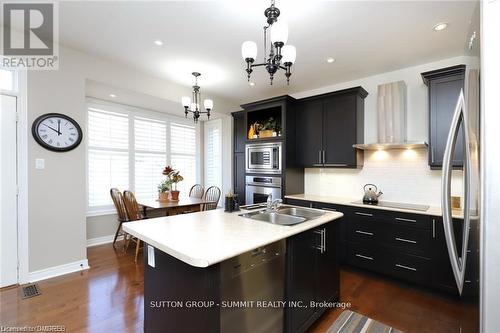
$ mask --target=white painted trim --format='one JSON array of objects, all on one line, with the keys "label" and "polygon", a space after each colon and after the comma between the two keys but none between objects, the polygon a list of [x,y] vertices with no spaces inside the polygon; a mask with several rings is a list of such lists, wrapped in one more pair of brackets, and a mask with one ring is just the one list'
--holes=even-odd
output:
[{"label": "white painted trim", "polygon": [[[87,240],[87,247],[91,247],[99,245],[108,244],[113,242],[114,238],[114,234],[110,235],[104,236],[88,239]],[[119,236],[117,239],[117,241],[123,240],[123,236]]]},{"label": "white painted trim", "polygon": [[88,259],[83,259],[85,260],[81,260],[65,264],[44,269],[37,271],[31,272],[29,273],[28,282],[30,283],[55,277],[71,273],[85,270],[91,268],[88,264]]},{"label": "white painted trim", "polygon": [[18,283],[23,284],[28,281],[29,273],[29,235],[28,230],[29,226],[28,211],[28,157],[28,143],[30,132],[29,128],[27,106],[28,108],[27,95],[27,71],[18,71],[18,112],[19,116],[18,127],[18,186],[19,188],[18,203]]},{"label": "white painted trim", "polygon": [[112,209],[93,210],[91,210],[87,211],[86,216],[87,217],[105,216],[108,215],[116,215],[116,209],[114,208],[110,208]]}]

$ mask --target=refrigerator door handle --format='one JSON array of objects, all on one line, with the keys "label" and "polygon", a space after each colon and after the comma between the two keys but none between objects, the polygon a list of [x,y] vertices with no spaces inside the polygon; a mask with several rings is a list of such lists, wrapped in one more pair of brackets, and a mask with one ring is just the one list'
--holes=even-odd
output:
[{"label": "refrigerator door handle", "polygon": [[[471,175],[470,164],[471,160],[469,130],[463,89],[458,99],[448,137],[443,159],[442,194],[442,203],[443,223],[445,238],[453,272],[460,295],[462,294],[464,284],[470,223],[470,173]],[[460,127],[460,123],[462,123],[465,137],[464,148],[465,155],[464,159],[464,224],[462,238],[462,250],[459,255],[456,245],[452,219],[451,204],[451,183],[452,159]]]}]

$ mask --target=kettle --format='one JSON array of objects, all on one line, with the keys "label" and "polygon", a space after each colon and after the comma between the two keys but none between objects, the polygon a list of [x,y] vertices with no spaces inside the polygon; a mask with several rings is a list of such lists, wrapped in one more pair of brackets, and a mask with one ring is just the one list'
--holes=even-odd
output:
[{"label": "kettle", "polygon": [[382,195],[383,194],[382,190],[377,193],[378,190],[376,185],[372,184],[365,184],[363,188],[364,190],[363,203],[370,204],[377,204],[378,202],[378,197]]}]

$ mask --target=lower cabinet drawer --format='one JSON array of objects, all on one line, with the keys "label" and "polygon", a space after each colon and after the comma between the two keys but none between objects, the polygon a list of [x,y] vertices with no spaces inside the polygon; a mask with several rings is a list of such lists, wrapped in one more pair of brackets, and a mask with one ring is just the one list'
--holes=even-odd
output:
[{"label": "lower cabinet drawer", "polygon": [[384,250],[384,261],[385,273],[398,278],[420,284],[428,285],[431,281],[431,263],[429,259],[406,254],[398,253],[393,250],[386,249],[388,250]]},{"label": "lower cabinet drawer", "polygon": [[348,242],[348,247],[347,262],[351,265],[362,268],[370,270],[379,272],[383,272],[383,266],[382,257],[378,252],[375,246],[371,246],[366,244],[360,244]]},{"label": "lower cabinet drawer", "polygon": [[387,245],[398,249],[398,252],[401,252],[424,257],[429,258],[431,254],[431,248],[430,244],[432,235],[431,234],[431,230],[412,228],[404,226],[393,226],[386,229],[383,236],[383,242]]},{"label": "lower cabinet drawer", "polygon": [[348,226],[348,241],[355,243],[370,243],[380,241],[384,235],[384,231],[383,224],[379,223],[374,223],[370,221],[365,221],[351,220]]}]

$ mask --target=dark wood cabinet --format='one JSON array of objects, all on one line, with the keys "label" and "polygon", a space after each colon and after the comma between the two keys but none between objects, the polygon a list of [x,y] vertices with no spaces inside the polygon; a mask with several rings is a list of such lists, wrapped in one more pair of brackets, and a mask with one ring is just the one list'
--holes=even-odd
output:
[{"label": "dark wood cabinet", "polygon": [[[442,167],[444,151],[453,115],[461,89],[464,89],[464,84],[466,65],[455,66],[427,72],[421,74],[424,82],[428,86],[429,128],[429,165],[433,168],[438,169]],[[462,128],[459,132],[453,159],[453,167],[463,167],[463,151],[464,133]]]},{"label": "dark wood cabinet", "polygon": [[296,113],[296,122],[297,126],[296,137],[296,152],[298,164],[303,167],[340,167],[355,168],[362,165],[362,154],[353,147],[354,144],[364,141],[364,99],[368,94],[361,86],[322,95],[306,98],[300,101]]},{"label": "dark wood cabinet", "polygon": [[[432,245],[432,250],[434,254],[432,258],[433,263],[432,278],[432,282],[433,286],[441,290],[454,294],[458,294],[456,283],[452,270],[444,234],[443,222],[441,217],[432,217],[435,230]],[[479,286],[479,252],[478,227],[476,223],[472,223],[469,235],[468,252],[467,256],[465,280],[463,295],[466,297],[477,297]],[[463,220],[459,219],[453,219],[453,228],[458,252],[461,253],[461,240],[463,233]]]},{"label": "dark wood cabinet", "polygon": [[240,111],[232,113],[233,119],[233,192],[238,195],[238,202],[240,205],[244,205],[246,201],[245,194],[245,150],[246,134],[245,115],[244,111]]},{"label": "dark wood cabinet", "polygon": [[325,304],[317,306],[311,306],[311,302],[333,302],[338,301],[340,288],[338,238],[339,220],[332,222],[289,238],[287,240],[286,298],[293,306],[288,306],[285,310],[285,332],[305,332],[329,307]]},{"label": "dark wood cabinet", "polygon": [[323,134],[322,126],[323,122],[323,99],[314,99],[305,101],[299,103],[296,114],[296,122],[297,126],[296,137],[296,152],[297,164],[304,166],[313,166],[322,164],[322,156]]},{"label": "dark wood cabinet", "polygon": [[240,111],[232,114],[233,116],[234,143],[233,149],[235,153],[245,153],[245,145],[247,133],[246,132],[245,116],[244,111]]},{"label": "dark wood cabinet", "polygon": [[244,205],[246,201],[245,182],[245,153],[235,153],[234,156],[233,166],[234,174],[234,193],[238,195],[238,205]]},{"label": "dark wood cabinet", "polygon": [[[343,212],[344,217],[337,221],[338,228],[338,251],[341,263],[367,270],[455,295],[458,293],[449,258],[441,217],[419,214],[352,206],[348,206],[304,200],[286,198],[285,203],[293,205]],[[469,240],[467,266],[463,297],[472,298],[477,298],[479,287],[479,227],[477,221],[472,218]],[[457,244],[461,243],[463,221],[459,219],[454,219],[454,231]],[[457,245],[459,253],[461,248]]]}]

